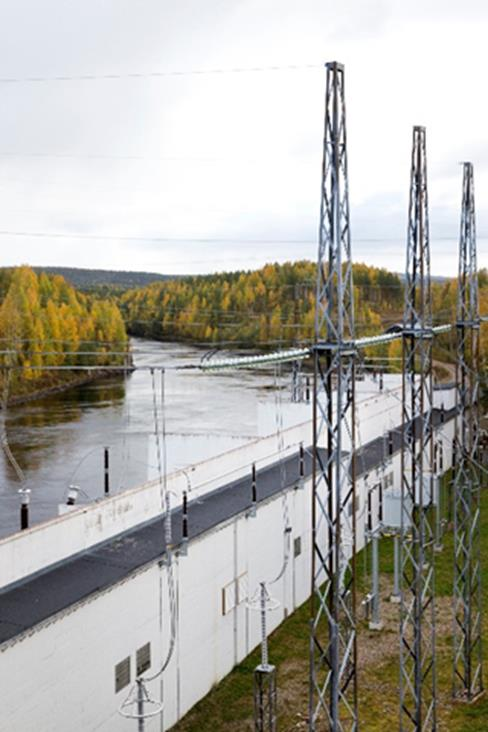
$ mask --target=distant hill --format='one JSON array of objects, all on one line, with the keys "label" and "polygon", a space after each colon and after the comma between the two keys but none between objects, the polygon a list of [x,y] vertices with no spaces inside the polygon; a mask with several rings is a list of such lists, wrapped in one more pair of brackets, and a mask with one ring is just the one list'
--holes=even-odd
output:
[{"label": "distant hill", "polygon": [[76,288],[80,290],[87,291],[97,290],[107,287],[119,290],[124,290],[146,286],[151,283],[164,281],[170,279],[174,279],[174,277],[157,273],[128,271],[120,271],[63,267],[48,267],[35,267],[33,268],[36,273],[44,272],[55,275],[60,275]]}]

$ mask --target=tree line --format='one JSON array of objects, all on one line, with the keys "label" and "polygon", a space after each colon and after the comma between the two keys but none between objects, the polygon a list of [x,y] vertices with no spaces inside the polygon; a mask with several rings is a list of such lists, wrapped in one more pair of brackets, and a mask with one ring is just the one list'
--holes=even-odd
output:
[{"label": "tree line", "polygon": [[[31,391],[73,378],[73,373],[50,371],[45,367],[84,365],[103,366],[125,364],[129,334],[162,340],[175,340],[196,343],[271,349],[313,342],[315,329],[316,263],[304,260],[292,263],[269,264],[258,270],[174,278],[121,292],[117,287],[93,294],[79,292],[61,276],[38,272],[26,266],[0,270],[0,334],[3,365],[10,366],[11,384],[13,392]],[[356,333],[358,337],[376,334],[401,321],[403,316],[404,288],[401,276],[381,268],[356,263],[353,268]],[[432,299],[435,324],[455,322],[457,286],[455,279],[432,283]],[[365,350],[368,358],[383,358],[391,369],[401,370],[401,341]],[[438,361],[455,361],[455,331],[435,339],[434,356]],[[482,269],[479,277],[481,313],[488,313],[488,273]],[[488,345],[488,327],[481,330],[482,349],[485,353]]]},{"label": "tree line", "polygon": [[78,292],[59,275],[37,274],[29,266],[0,270],[0,338],[4,376],[8,371],[11,393],[27,392],[73,379],[73,373],[50,371],[45,367],[84,365],[102,366],[125,363],[128,340],[122,315],[116,303],[110,299],[102,300]]},{"label": "tree line", "polygon": [[[314,338],[316,283],[316,263],[304,260],[292,263],[268,264],[257,271],[241,271],[203,276],[186,277],[151,284],[143,288],[130,290],[120,296],[119,302],[129,332],[134,335],[164,340],[185,340],[210,344],[225,343],[248,347],[274,347],[312,342]],[[381,333],[390,326],[403,320],[404,284],[400,276],[385,269],[356,263],[353,268],[355,320],[357,337]],[[457,282],[454,278],[432,282],[432,304],[435,324],[454,323],[456,319]],[[396,341],[380,347],[366,349],[366,357],[387,359],[392,369],[400,370],[401,342]],[[440,361],[455,361],[455,332],[435,338],[434,358]],[[483,269],[479,275],[480,311],[488,313],[488,273]],[[482,328],[482,345],[488,346],[488,328]]]},{"label": "tree line", "polygon": [[[212,342],[228,341],[250,346],[280,343],[287,344],[310,341],[314,338],[316,264],[305,260],[299,262],[280,264],[269,264],[258,270],[189,277],[152,284],[144,288],[131,290],[121,296],[119,302],[131,334],[154,338]],[[360,264],[354,266],[354,281],[356,317],[358,333],[376,332],[382,318],[391,322],[400,317],[403,300],[403,287],[399,277],[383,269]]]}]

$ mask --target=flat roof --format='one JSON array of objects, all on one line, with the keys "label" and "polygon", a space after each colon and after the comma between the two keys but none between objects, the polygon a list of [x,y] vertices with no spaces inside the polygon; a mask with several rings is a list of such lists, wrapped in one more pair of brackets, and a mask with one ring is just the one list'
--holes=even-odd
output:
[{"label": "flat roof", "polygon": [[[164,519],[162,515],[25,578],[0,590],[0,645],[10,640],[60,612],[119,582],[138,569],[162,559],[166,552]],[[190,541],[251,508],[251,478],[249,474],[190,502],[188,510],[188,526]],[[298,483],[299,475],[299,451],[291,456],[268,466],[257,471],[257,502],[262,502],[281,492],[281,470],[284,470],[285,486],[288,490]],[[380,465],[385,456],[385,441],[382,435],[356,450],[356,475],[359,477]],[[182,542],[182,510],[178,508],[172,512],[172,528],[175,547]],[[402,427],[392,429],[393,453],[401,450]],[[312,447],[305,450],[305,474],[308,478],[312,473]],[[445,411],[445,421],[452,419],[457,411],[453,408]],[[433,411],[434,426],[440,425],[440,410]],[[317,459],[323,460],[326,453],[321,448]]]}]

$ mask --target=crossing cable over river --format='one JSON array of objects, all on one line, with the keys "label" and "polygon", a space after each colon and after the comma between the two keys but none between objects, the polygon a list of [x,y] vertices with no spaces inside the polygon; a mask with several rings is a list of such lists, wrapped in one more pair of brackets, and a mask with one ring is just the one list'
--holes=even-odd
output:
[{"label": "crossing cable over river", "polygon": [[[180,371],[185,370],[208,371],[227,369],[251,368],[306,359],[312,356],[313,349],[308,347],[277,350],[269,353],[258,355],[233,357],[225,359],[218,359],[210,358],[191,364],[173,366],[166,364],[132,366],[114,365],[84,365],[80,364],[51,366],[20,366],[0,365],[0,370],[61,371],[102,371],[113,372],[136,371],[171,370]],[[372,346],[385,344],[402,338],[402,330],[394,333],[387,333],[355,339],[346,344],[352,348],[360,349]],[[432,334],[437,335],[449,332],[453,327],[450,323],[432,327]],[[16,354],[16,351],[0,351],[0,355]],[[484,322],[488,321],[488,316],[480,318]]]}]

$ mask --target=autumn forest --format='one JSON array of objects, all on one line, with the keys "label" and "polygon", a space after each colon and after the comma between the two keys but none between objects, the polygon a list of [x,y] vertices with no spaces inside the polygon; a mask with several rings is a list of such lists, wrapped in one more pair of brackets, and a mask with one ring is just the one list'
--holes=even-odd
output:
[{"label": "autumn forest", "polygon": [[79,374],[68,370],[49,371],[49,367],[71,367],[76,364],[92,365],[102,368],[110,363],[124,364],[124,355],[111,356],[108,352],[114,350],[113,344],[121,354],[127,347],[128,339],[120,310],[114,301],[97,299],[78,292],[61,277],[35,273],[30,267],[24,266],[2,271],[0,275],[0,335],[4,362],[10,379],[3,379],[4,399],[8,396],[5,392],[17,395],[54,387],[79,379]]},{"label": "autumn forest", "polygon": [[[266,349],[312,341],[314,333],[315,263],[307,261],[283,264],[269,264],[259,270],[169,279],[133,289],[126,289],[105,284],[89,285],[84,293],[75,289],[60,275],[34,271],[27,266],[0,270],[0,337],[2,341],[4,372],[9,374],[8,386],[10,394],[22,394],[72,382],[81,375],[68,369],[76,364],[96,366],[102,373],[104,365],[127,365],[128,335],[142,336],[159,340],[182,340],[204,345],[211,344],[243,348]],[[355,319],[358,336],[379,333],[402,319],[403,301],[403,285],[400,277],[384,269],[358,264],[354,266]],[[432,284],[432,298],[435,323],[454,322],[456,307],[456,280],[445,280]],[[402,343],[396,341],[366,353],[368,357],[382,357],[391,369],[398,369]],[[436,339],[434,357],[440,362],[454,361],[454,337],[452,333]],[[483,270],[479,275],[481,312],[488,311],[488,273]],[[486,344],[488,335],[483,328],[482,339]],[[52,366],[67,368],[49,371]]]}]

